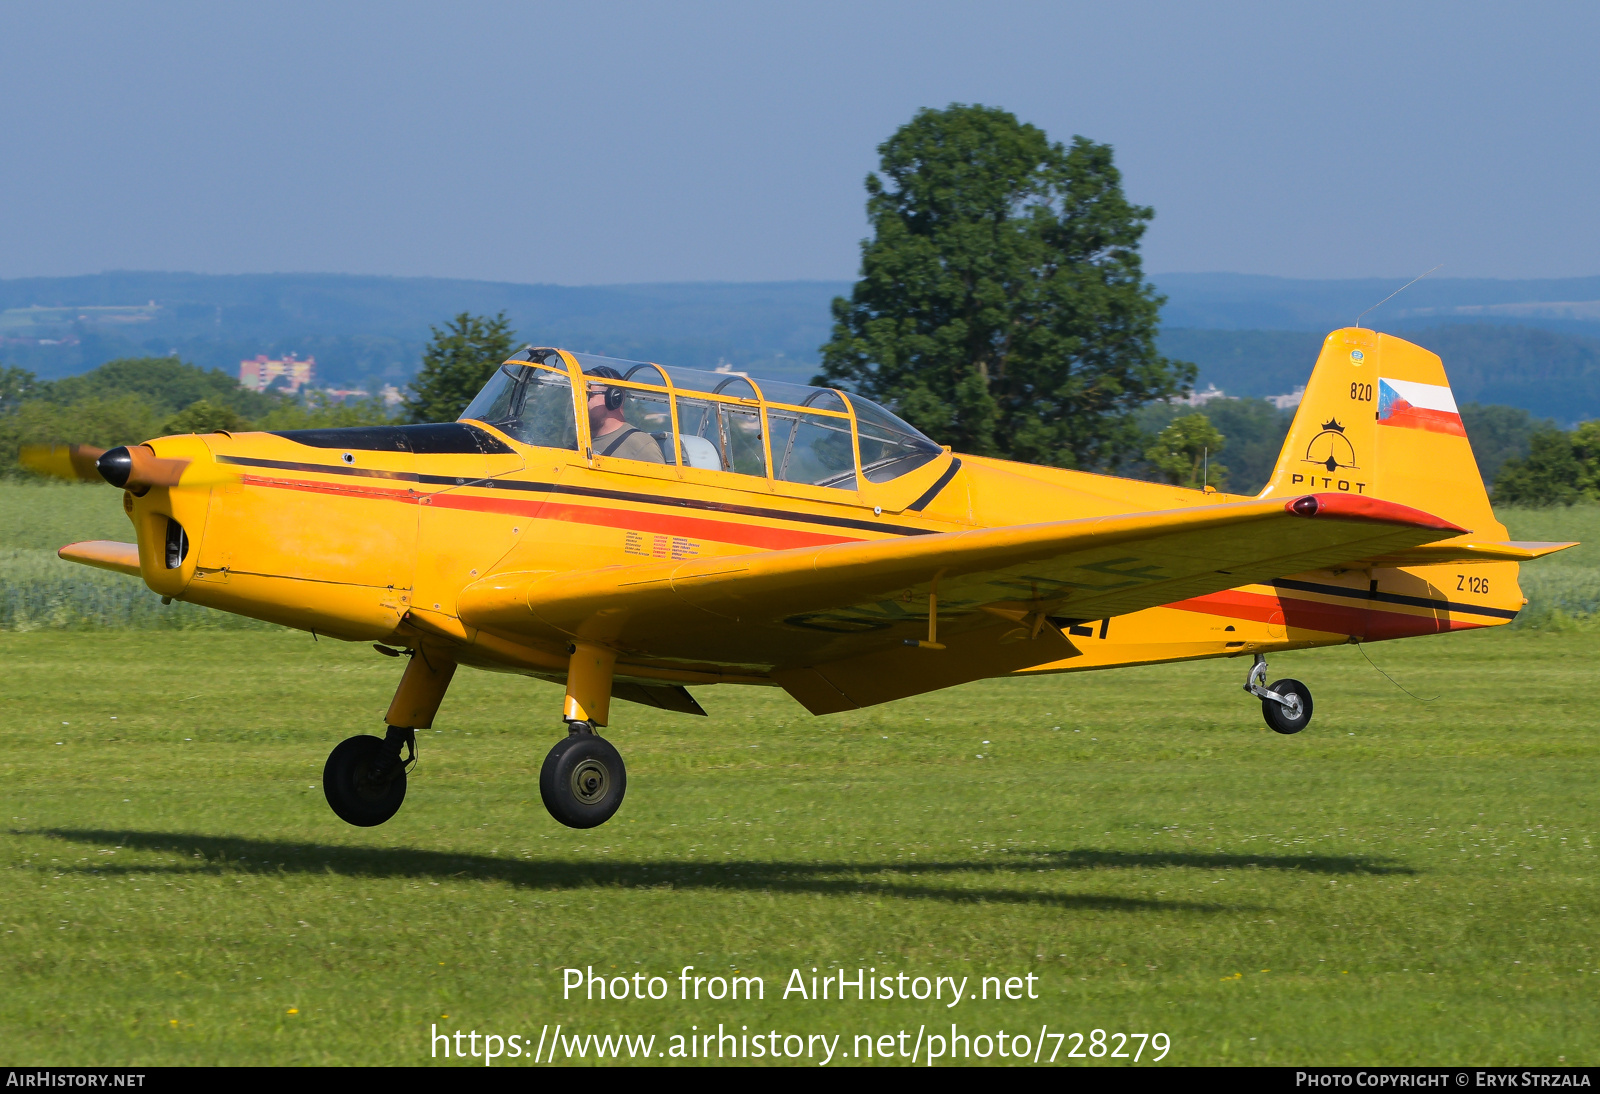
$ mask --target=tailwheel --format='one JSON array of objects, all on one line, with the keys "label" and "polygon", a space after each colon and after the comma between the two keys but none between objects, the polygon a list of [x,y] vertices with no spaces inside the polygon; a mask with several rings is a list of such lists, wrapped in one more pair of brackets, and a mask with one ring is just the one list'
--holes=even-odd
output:
[{"label": "tailwheel", "polygon": [[1256,652],[1244,686],[1245,690],[1260,699],[1264,718],[1269,727],[1280,734],[1292,734],[1300,732],[1310,723],[1313,707],[1310,690],[1304,683],[1291,679],[1284,679],[1266,686],[1268,668],[1265,656]]},{"label": "tailwheel", "polygon": [[1301,682],[1293,679],[1283,679],[1272,684],[1268,690],[1273,693],[1273,697],[1263,697],[1261,701],[1264,719],[1269,727],[1280,734],[1294,734],[1307,727],[1310,721],[1313,709],[1312,698],[1309,688]]},{"label": "tailwheel", "polygon": [[626,789],[626,771],[620,755],[611,743],[594,734],[592,726],[575,721],[568,736],[551,749],[541,768],[540,791],[544,804],[554,819],[566,826],[579,829],[593,828],[610,819],[621,805]]},{"label": "tailwheel", "polygon": [[[398,811],[405,797],[407,768],[415,761],[414,732],[400,727],[390,727],[386,738],[364,735],[350,737],[335,747],[327,759],[324,770],[324,792],[329,805],[339,818],[354,826],[371,827],[384,823]],[[411,754],[407,761],[401,761],[401,746],[409,746]]]}]

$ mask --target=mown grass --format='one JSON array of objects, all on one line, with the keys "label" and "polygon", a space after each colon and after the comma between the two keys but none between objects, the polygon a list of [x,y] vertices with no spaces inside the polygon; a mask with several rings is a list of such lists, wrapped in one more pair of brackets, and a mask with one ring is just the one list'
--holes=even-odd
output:
[{"label": "mown grass", "polygon": [[1535,509],[1507,509],[1497,513],[1515,538],[1529,540],[1580,541],[1580,545],[1520,568],[1519,581],[1530,603],[1511,626],[1529,628],[1569,627],[1594,622],[1600,615],[1600,504]]},{"label": "mown grass", "polygon": [[[1588,545],[1522,569],[1530,606],[1511,629],[1368,647],[1371,658],[1429,704],[1399,693],[1349,647],[1274,658],[1274,674],[1304,678],[1317,692],[1316,724],[1294,739],[1272,735],[1237,686],[1241,661],[968,686],[850,716],[813,720],[779,692],[703,689],[709,721],[620,706],[612,736],[629,760],[629,800],[611,825],[581,834],[551,822],[537,798],[538,763],[556,736],[557,691],[545,685],[473,672],[459,677],[397,819],[377,830],[351,830],[329,814],[319,788],[322,758],[342,736],[376,730],[397,666],[367,650],[268,628],[229,633],[230,617],[158,600],[137,582],[56,561],[52,549],[76,538],[128,538],[116,491],[88,487],[0,484],[0,712],[0,774],[10,821],[0,846],[0,1063],[426,1062],[429,1027],[534,1035],[558,1021],[580,1032],[672,1033],[717,1026],[853,1035],[959,1023],[963,1029],[1166,1031],[1175,1063],[1595,1063],[1600,957],[1593,950],[1597,717],[1587,697],[1599,648],[1600,551]],[[999,1003],[811,1003],[778,998],[793,967],[976,976],[1038,974],[1041,999]],[[765,977],[765,1002],[593,1003],[561,999],[559,969],[590,966],[610,974],[732,971]],[[1600,540],[1600,506],[1501,514],[1518,538]]]},{"label": "mown grass", "polygon": [[[1372,659],[1431,704],[1401,694],[1349,647],[1275,657],[1273,673],[1306,679],[1317,692],[1316,724],[1295,738],[1271,734],[1238,686],[1244,663],[1230,661],[968,686],[852,715],[813,720],[777,691],[701,689],[709,721],[621,705],[611,736],[629,761],[629,797],[615,821],[590,833],[562,829],[545,815],[535,787],[540,758],[556,737],[557,689],[514,678],[463,672],[422,752],[402,813],[378,830],[349,829],[327,811],[318,782],[325,751],[346,734],[376,729],[397,668],[369,650],[282,632],[118,632],[1,634],[0,767],[9,830],[0,841],[0,1059],[14,1063],[427,1063],[430,1027],[537,1036],[548,1022],[579,1032],[689,1033],[689,1026],[853,1035],[933,1028],[1168,1032],[1173,1063],[1595,1063],[1600,1025],[1596,836],[1597,714],[1588,699],[1600,634],[1501,630],[1370,647]],[[811,1003],[779,998],[792,968],[939,975],[1039,975],[1037,1001]],[[590,966],[611,975],[731,972],[764,976],[765,1002],[627,1003],[562,1000],[560,969]]]}]

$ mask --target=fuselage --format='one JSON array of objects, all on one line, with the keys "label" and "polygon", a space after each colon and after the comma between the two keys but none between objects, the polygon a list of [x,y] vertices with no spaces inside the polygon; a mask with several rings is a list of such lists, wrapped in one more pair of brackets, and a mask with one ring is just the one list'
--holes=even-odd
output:
[{"label": "fuselage", "polygon": [[[945,452],[887,483],[858,479],[851,490],[703,468],[605,457],[581,433],[577,450],[528,445],[487,423],[174,437],[150,442],[158,455],[192,459],[203,452],[238,477],[208,490],[156,488],[130,502],[146,582],[164,595],[333,637],[401,645],[448,642],[462,663],[555,678],[565,672],[567,656],[560,640],[538,641],[481,631],[461,608],[462,592],[495,573],[584,571],[665,559],[699,559],[845,542],[1183,508],[1238,499],[1230,495]],[[1031,666],[1022,673],[1062,672],[1429,634],[1507,622],[1522,604],[1514,562],[1474,565],[1470,582],[1452,566],[1366,566],[1296,575],[1105,620],[1059,620],[1082,656]],[[769,683],[770,664],[754,661],[711,661],[623,649],[618,676],[656,681]],[[880,624],[875,609],[851,609],[789,620],[798,632],[850,633]],[[187,548],[173,567],[168,521],[182,525]]]}]

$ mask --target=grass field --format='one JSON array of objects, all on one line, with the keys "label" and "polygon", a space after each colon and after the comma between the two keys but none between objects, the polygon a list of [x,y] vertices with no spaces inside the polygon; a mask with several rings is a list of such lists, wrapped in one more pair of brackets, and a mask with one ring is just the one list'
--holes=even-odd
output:
[{"label": "grass field", "polygon": [[[841,1055],[864,1033],[1083,1031],[1166,1032],[1170,1063],[1596,1063],[1600,1039],[1596,806],[1600,717],[1589,697],[1600,633],[1565,610],[1534,626],[1367,647],[1371,658],[1429,704],[1402,694],[1350,647],[1274,657],[1273,676],[1295,675],[1316,690],[1316,723],[1296,738],[1273,735],[1240,687],[1242,660],[968,686],[848,716],[814,719],[777,691],[701,689],[709,721],[619,705],[612,737],[629,763],[629,797],[614,822],[586,834],[558,827],[537,798],[538,763],[557,735],[555,687],[481,673],[460,674],[395,820],[372,831],[348,828],[329,813],[318,785],[325,752],[346,734],[375,731],[398,670],[370,650],[281,631],[53,629],[0,633],[0,776],[10,820],[0,845],[0,1063],[428,1063],[430,1027],[532,1037],[560,1021],[566,1033],[684,1034],[712,1030],[838,1035]],[[809,1002],[781,997],[792,968],[935,976],[1037,976],[1035,1000]],[[667,977],[673,994],[664,1002],[562,1000],[562,968]],[[765,978],[764,1001],[676,1001],[681,966]],[[29,530],[44,542],[121,530]],[[1593,578],[1576,552],[1568,588]]]}]

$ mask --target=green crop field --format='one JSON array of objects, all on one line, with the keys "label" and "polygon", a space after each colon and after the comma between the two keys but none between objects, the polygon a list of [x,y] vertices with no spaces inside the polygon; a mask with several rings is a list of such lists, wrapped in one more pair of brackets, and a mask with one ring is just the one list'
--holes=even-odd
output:
[{"label": "green crop field", "polygon": [[[556,687],[484,673],[460,673],[395,820],[371,831],[343,826],[321,800],[320,765],[342,736],[377,731],[398,667],[367,648],[137,608],[130,580],[88,597],[43,549],[70,538],[125,537],[113,490],[0,487],[0,589],[9,604],[37,597],[0,635],[0,779],[9,820],[0,847],[0,1061],[10,1064],[430,1063],[433,1030],[508,1036],[654,1035],[657,1054],[692,1032],[835,1037],[833,1065],[870,1062],[858,1037],[908,1034],[892,1051],[927,1051],[927,1036],[1022,1034],[1060,1065],[1125,1061],[1069,1057],[1071,1031],[1168,1035],[1167,1063],[1596,1063],[1600,1041],[1596,806],[1600,717],[1589,695],[1600,649],[1587,547],[1524,570],[1532,605],[1518,627],[1367,647],[1370,658],[1426,703],[1399,691],[1350,646],[1274,657],[1272,675],[1302,678],[1316,691],[1316,722],[1295,738],[1270,733],[1240,686],[1243,660],[970,685],[856,714],[813,719],[778,691],[701,689],[709,720],[618,704],[612,737],[629,763],[629,797],[614,822],[587,833],[558,827],[537,797],[538,764],[560,730]],[[1029,977],[1035,998],[941,1001],[783,998],[793,970],[815,973],[967,979]],[[661,1001],[563,999],[563,969],[592,967],[597,975],[662,977],[670,995]],[[1596,509],[1513,514],[1517,536],[1600,538]],[[760,976],[764,999],[678,1000],[681,968],[703,977]]]}]

